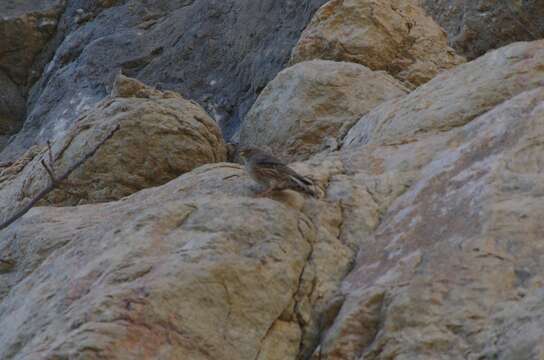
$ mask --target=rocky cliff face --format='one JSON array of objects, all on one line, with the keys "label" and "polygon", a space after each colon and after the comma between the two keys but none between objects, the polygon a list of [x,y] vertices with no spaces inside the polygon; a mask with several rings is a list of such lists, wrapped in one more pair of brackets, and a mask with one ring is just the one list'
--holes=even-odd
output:
[{"label": "rocky cliff face", "polygon": [[544,37],[544,1],[538,0],[511,1],[507,0],[481,0],[477,1],[459,0],[417,0],[444,28],[447,32],[452,46],[459,52],[472,59],[481,55],[488,51],[508,44],[515,41],[525,41],[536,40]]},{"label": "rocky cliff face", "polygon": [[[460,2],[346,0],[316,1],[88,1],[69,0],[65,2],[9,2],[0,21],[5,45],[32,38],[28,46],[0,52],[0,84],[7,84],[0,100],[0,134],[7,142],[0,166],[0,223],[27,206],[52,183],[48,168],[58,176],[80,164],[30,211],[0,232],[0,359],[7,359],[448,359],[540,359],[544,357],[544,201],[544,40],[513,43],[522,33],[501,31],[509,25],[499,8],[480,6],[490,16],[483,32],[460,43],[447,14],[462,8],[466,27],[474,7]],[[226,135],[245,145],[257,145],[290,162],[299,173],[311,177],[322,190],[316,199],[289,191],[256,197],[253,183],[241,165],[227,161]],[[537,1],[520,4],[519,9],[539,8]],[[446,35],[430,15],[448,30],[450,49]]]},{"label": "rocky cliff face", "polygon": [[[36,59],[37,67],[45,67],[40,77],[31,90],[27,101],[26,118],[23,128],[0,155],[0,160],[12,160],[30,146],[57,137],[73,125],[73,121],[107,95],[118,71],[164,90],[173,90],[198,102],[219,122],[228,138],[254,101],[256,96],[287,62],[292,48],[309,18],[325,0],[290,1],[286,0],[253,1],[163,0],[150,2],[141,0],[117,1],[72,0],[59,2],[64,8],[58,20],[50,25],[57,31],[43,53],[43,58]],[[8,12],[22,13],[21,17],[35,16],[34,1],[26,1],[24,5]],[[43,31],[50,31],[37,26],[29,29],[29,38],[47,39]],[[16,34],[6,38],[17,44],[27,43],[21,34],[8,24],[4,25]],[[44,45],[37,41],[33,48],[38,49]],[[20,57],[35,58],[25,53]],[[0,124],[0,136],[5,133]],[[18,63],[14,68],[26,65]]]}]

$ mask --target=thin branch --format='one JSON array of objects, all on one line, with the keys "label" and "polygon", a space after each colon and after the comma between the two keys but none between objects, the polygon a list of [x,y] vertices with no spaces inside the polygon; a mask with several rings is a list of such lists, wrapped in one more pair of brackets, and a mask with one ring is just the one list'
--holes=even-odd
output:
[{"label": "thin branch", "polygon": [[[93,156],[102,145],[113,136],[115,132],[119,130],[120,127],[118,123],[108,134],[104,139],[97,144],[94,148],[81,159],[68,168],[62,175],[57,178],[53,177],[49,185],[35,196],[30,202],[5,221],[0,224],[0,231],[6,228],[29,211],[37,203],[56,187],[61,182],[67,178],[75,170]],[[47,166],[44,165],[43,158],[42,160],[42,165],[48,170]],[[48,172],[50,176],[53,174]]]},{"label": "thin branch", "polygon": [[44,168],[47,172],[50,178],[52,183],[57,183],[58,181],[55,176],[53,169],[48,166],[42,158],[40,162]]},{"label": "thin branch", "polygon": [[48,155],[49,159],[49,163],[52,167],[54,163],[52,152],[52,149],[50,140],[47,140]]},{"label": "thin branch", "polygon": [[[52,149],[51,144],[51,143],[48,139],[47,143],[48,153],[50,171],[48,171],[48,173],[50,172],[50,176],[52,173],[52,178],[56,178],[54,170],[54,162]],[[45,164],[42,158],[42,165],[46,166],[45,165]]]}]

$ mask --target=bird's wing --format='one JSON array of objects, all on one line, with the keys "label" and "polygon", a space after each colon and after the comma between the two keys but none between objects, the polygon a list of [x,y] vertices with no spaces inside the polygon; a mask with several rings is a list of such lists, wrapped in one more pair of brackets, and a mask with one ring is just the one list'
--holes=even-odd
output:
[{"label": "bird's wing", "polygon": [[296,182],[301,183],[307,186],[314,185],[311,181],[305,177],[299,174],[278,160],[273,158],[269,159],[264,159],[258,162],[259,167],[261,173],[268,176],[273,177],[279,180],[291,180]]},{"label": "bird's wing", "polygon": [[259,153],[261,154],[256,155],[254,159],[255,159],[256,163],[261,164],[268,164],[272,165],[275,164],[286,165],[282,161],[275,157],[269,154],[263,153]]}]

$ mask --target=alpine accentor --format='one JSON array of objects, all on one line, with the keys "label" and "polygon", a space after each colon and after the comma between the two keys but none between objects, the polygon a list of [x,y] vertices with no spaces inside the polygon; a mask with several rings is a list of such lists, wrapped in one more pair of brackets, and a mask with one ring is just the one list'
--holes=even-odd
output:
[{"label": "alpine accentor", "polygon": [[316,197],[316,193],[312,188],[313,184],[311,180],[297,173],[286,165],[281,161],[273,156],[257,148],[249,147],[240,150],[239,154],[244,160],[246,170],[254,181],[266,188],[259,195],[267,195],[273,191],[289,189]]}]

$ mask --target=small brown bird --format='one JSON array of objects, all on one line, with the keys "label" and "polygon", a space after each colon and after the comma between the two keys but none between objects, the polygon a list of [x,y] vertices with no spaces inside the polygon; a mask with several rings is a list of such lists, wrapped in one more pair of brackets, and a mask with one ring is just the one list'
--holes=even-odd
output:
[{"label": "small brown bird", "polygon": [[314,184],[311,180],[297,173],[278,159],[257,148],[249,147],[240,150],[239,154],[244,160],[246,170],[253,180],[266,188],[258,194],[262,196],[266,195],[274,191],[278,191],[288,189],[308,194],[314,197],[318,197],[316,193],[312,188]]}]

